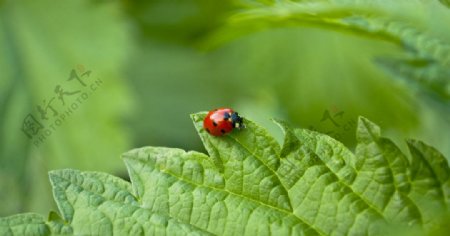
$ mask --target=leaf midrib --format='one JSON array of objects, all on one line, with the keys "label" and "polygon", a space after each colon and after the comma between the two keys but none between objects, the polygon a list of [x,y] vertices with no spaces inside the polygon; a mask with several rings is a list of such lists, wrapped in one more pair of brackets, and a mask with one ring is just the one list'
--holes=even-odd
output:
[{"label": "leaf midrib", "polygon": [[[289,216],[292,216],[297,219],[301,223],[307,226],[315,231],[321,235],[327,235],[326,233],[307,223],[307,221],[296,215],[294,213],[278,207],[271,205],[265,203],[253,198],[226,190],[227,189],[222,189],[218,188],[208,185],[196,183],[174,173],[166,169],[162,169],[156,168],[150,162],[143,160],[131,157],[124,157],[125,159],[129,159],[135,161],[137,161],[159,172],[169,175],[189,184],[195,187],[202,187],[207,188],[221,192],[241,198],[243,198],[249,201],[254,202],[258,204],[277,211]],[[190,222],[184,222],[190,224]]]},{"label": "leaf midrib", "polygon": [[[288,189],[284,186],[283,182],[280,177],[277,173],[276,171],[275,171],[264,162],[261,157],[253,153],[244,145],[240,142],[234,137],[230,135],[232,141],[234,141],[245,149],[252,155],[257,158],[260,162],[274,173],[282,187],[283,187],[288,195],[289,202],[290,208],[291,206],[292,214],[294,215],[303,222],[307,225],[314,229],[318,232],[320,232],[320,230],[319,230],[314,227],[311,227],[315,224],[313,222],[309,223],[305,220],[301,218],[293,212],[290,195]],[[327,165],[328,163],[319,158],[320,160],[330,173],[334,175],[339,182],[345,187],[349,189],[359,198],[371,209],[375,211],[380,217],[382,219],[386,222],[386,218],[383,213],[372,204],[371,205],[370,201],[358,193],[353,189],[351,185],[346,184],[337,174],[333,172],[329,166]],[[313,150],[315,151],[313,152],[317,154],[317,150]],[[295,134],[294,136],[298,139],[298,138]],[[282,161],[280,157],[279,159],[281,161]],[[317,149],[317,144],[316,147]]]},{"label": "leaf midrib", "polygon": [[[289,202],[288,202],[290,210],[294,211],[293,210],[292,203],[289,194],[288,189],[283,183],[280,176],[278,174],[277,170],[272,169],[263,159],[261,156],[257,155],[256,156],[256,152],[251,152],[249,148],[240,142],[239,141],[239,140],[232,136],[230,136],[232,141],[234,141],[245,149],[249,154],[253,156],[263,165],[271,171],[273,175],[277,177],[278,183],[282,186],[284,191],[286,192]],[[281,159],[277,154],[276,159],[277,157],[280,162],[279,165],[281,165]]]}]

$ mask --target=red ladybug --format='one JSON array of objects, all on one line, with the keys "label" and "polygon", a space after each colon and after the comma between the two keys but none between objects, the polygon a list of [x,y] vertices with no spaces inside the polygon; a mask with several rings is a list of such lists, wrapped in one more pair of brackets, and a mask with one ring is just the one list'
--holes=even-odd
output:
[{"label": "red ladybug", "polygon": [[230,132],[235,128],[240,129],[244,127],[243,118],[239,116],[237,112],[234,111],[230,108],[220,108],[211,111],[208,113],[203,122],[203,126],[205,130],[209,133],[214,136],[221,136]]}]

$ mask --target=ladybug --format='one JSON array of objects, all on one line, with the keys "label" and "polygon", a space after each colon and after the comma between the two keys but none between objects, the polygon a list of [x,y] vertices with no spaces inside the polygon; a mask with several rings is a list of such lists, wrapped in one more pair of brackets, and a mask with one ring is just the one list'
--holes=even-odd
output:
[{"label": "ladybug", "polygon": [[221,136],[225,134],[230,133],[234,128],[240,129],[244,127],[243,118],[239,116],[239,114],[230,108],[220,108],[209,111],[203,122],[203,126],[206,131],[210,134],[214,136]]}]

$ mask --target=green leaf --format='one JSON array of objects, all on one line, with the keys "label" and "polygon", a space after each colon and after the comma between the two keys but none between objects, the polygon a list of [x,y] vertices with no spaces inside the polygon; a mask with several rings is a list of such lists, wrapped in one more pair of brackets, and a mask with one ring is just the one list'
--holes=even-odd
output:
[{"label": "green leaf", "polygon": [[450,112],[448,106],[450,103],[450,79],[450,67],[443,67],[434,61],[423,59],[405,59],[383,58],[377,58],[376,63],[395,78],[398,78],[406,81],[408,85],[415,89],[413,90],[423,91],[431,97],[443,104],[447,108],[441,109],[442,111]]},{"label": "green leaf", "polygon": [[24,213],[26,214],[21,214],[4,218],[0,218],[0,234],[3,235],[50,235],[50,230],[42,216],[32,213]]},{"label": "green leaf", "polygon": [[[417,191],[418,195],[420,202],[425,202],[429,199],[423,198],[425,197],[434,199],[429,203],[435,203],[438,208],[448,208],[450,201],[450,170],[447,161],[444,156],[435,149],[427,145],[420,141],[414,140],[408,140],[408,146],[410,150],[412,159],[411,168],[411,178],[413,186]],[[430,215],[429,218],[434,217]]]},{"label": "green leaf", "polygon": [[404,49],[434,59],[443,65],[450,66],[450,45],[442,39],[421,29],[421,19],[414,19],[415,24],[411,24],[411,18],[407,18],[408,14],[412,17],[415,10],[414,6],[424,8],[424,12],[434,9],[432,5],[427,5],[423,3],[407,1],[389,2],[380,1],[375,2],[371,1],[364,2],[356,1],[341,1],[319,1],[311,2],[279,1],[269,4],[252,4],[241,6],[241,9],[227,19],[221,28],[211,35],[205,44],[213,47],[245,34],[277,27],[311,27],[337,31],[380,40],[390,42]]},{"label": "green leaf", "polygon": [[[296,228],[282,219],[295,219],[294,224],[300,226],[302,232],[308,234],[361,234],[367,232],[375,234],[382,232],[384,224],[418,225],[428,228],[432,219],[423,217],[415,201],[409,195],[416,194],[408,182],[408,160],[391,141],[379,137],[379,128],[365,119],[360,119],[358,129],[359,146],[355,155],[338,142],[327,136],[304,130],[293,130],[282,124],[286,133],[284,146],[281,150],[272,137],[262,128],[247,120],[247,130],[219,138],[212,137],[202,130],[202,120],[205,114],[193,115],[193,120],[211,158],[199,153],[163,148],[151,148],[137,149],[124,155],[136,193],[146,201],[152,203],[152,208],[216,234],[237,232],[243,234],[251,232],[276,234],[279,226],[287,227],[286,232]],[[239,225],[230,225],[226,223],[238,217]],[[276,214],[279,221],[266,217]],[[268,225],[264,230],[260,225],[264,223]],[[227,228],[215,228],[226,224]],[[252,212],[251,217],[247,217],[248,211]]]},{"label": "green leaf", "polygon": [[131,183],[105,173],[70,170],[61,170],[49,172],[54,194],[61,215],[51,212],[47,223],[34,214],[21,215],[0,219],[0,232],[8,232],[12,229],[37,235],[69,233],[77,235],[108,234],[185,235],[189,234],[238,235],[382,235],[389,233],[392,225],[408,232],[435,232],[444,222],[449,213],[450,195],[450,170],[446,159],[435,149],[419,141],[409,140],[408,145],[412,155],[409,160],[391,140],[380,136],[380,128],[365,118],[359,118],[357,133],[358,145],[354,154],[342,144],[328,136],[312,131],[292,128],[283,121],[275,121],[284,131],[284,143],[281,147],[266,130],[249,120],[245,120],[246,128],[221,137],[214,137],[205,132],[202,125],[206,112],[191,115],[196,128],[209,154],[164,147],[147,147],[135,149],[122,155],[130,175]]},{"label": "green leaf", "polygon": [[358,124],[358,130],[357,134],[358,144],[356,148],[356,166],[355,170],[359,173],[354,180],[352,184],[356,192],[360,192],[362,196],[370,201],[377,210],[384,214],[386,218],[393,222],[406,223],[411,225],[422,224],[423,218],[415,202],[411,200],[408,194],[411,190],[409,177],[407,172],[408,160],[391,140],[380,137],[380,129],[375,125],[366,119],[361,118]]},{"label": "green leaf", "polygon": [[448,0],[439,0],[441,4],[445,5],[446,7],[450,8],[450,1]]},{"label": "green leaf", "polygon": [[202,233],[202,231],[190,225],[182,223],[175,219],[171,219],[166,216],[151,211],[139,203],[135,196],[131,195],[131,186],[128,182],[116,177],[102,173],[94,172],[83,172],[72,170],[58,170],[49,173],[56,201],[64,219],[69,222],[75,235],[157,235],[164,235],[170,232],[176,232],[180,234],[195,233]]}]

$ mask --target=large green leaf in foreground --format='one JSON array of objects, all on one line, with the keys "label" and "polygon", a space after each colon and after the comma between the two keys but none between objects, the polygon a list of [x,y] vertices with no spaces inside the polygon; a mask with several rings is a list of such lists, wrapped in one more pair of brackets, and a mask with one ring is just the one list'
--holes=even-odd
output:
[{"label": "large green leaf in foreground", "polygon": [[364,118],[359,118],[357,134],[358,145],[354,154],[329,136],[306,130],[292,129],[282,122],[277,122],[286,134],[282,148],[266,130],[247,120],[247,128],[224,137],[212,137],[201,128],[205,112],[191,116],[210,156],[201,153],[169,148],[147,147],[128,151],[123,157],[131,178],[131,184],[116,177],[104,173],[69,170],[60,170],[49,172],[54,194],[62,217],[52,212],[47,220],[36,214],[24,214],[0,219],[0,234],[33,234],[40,235],[65,233],[79,235],[136,234],[163,235],[207,234],[230,235],[347,235],[381,235],[386,233],[389,225],[424,232],[429,232],[438,228],[442,218],[449,213],[450,194],[449,167],[444,157],[435,149],[419,141],[409,140],[408,144],[411,154],[410,158],[404,155],[391,140],[380,137],[380,128]]}]

